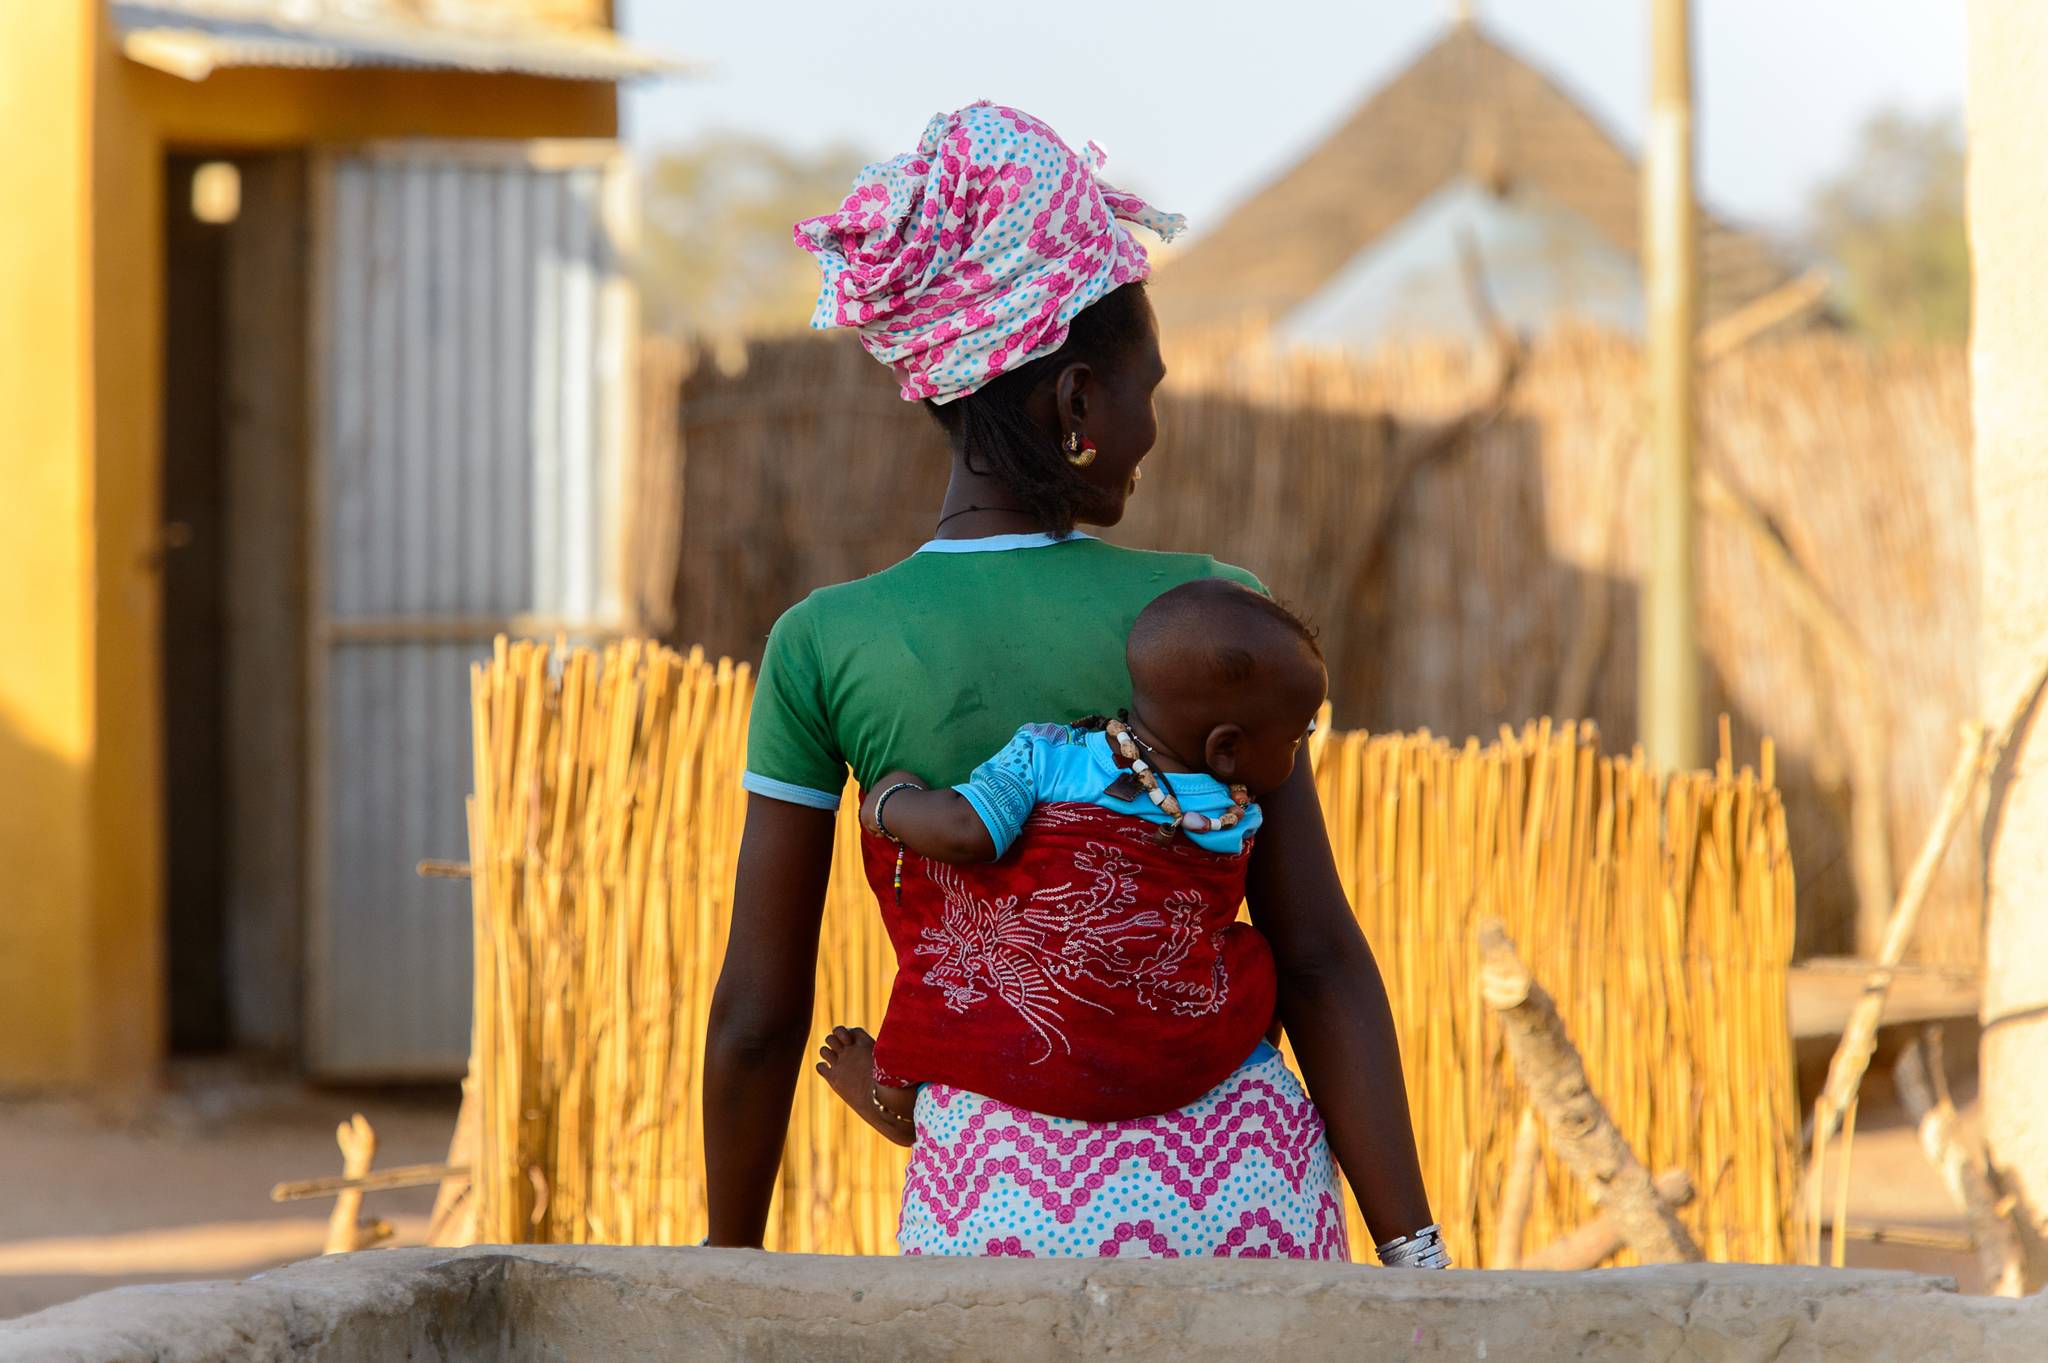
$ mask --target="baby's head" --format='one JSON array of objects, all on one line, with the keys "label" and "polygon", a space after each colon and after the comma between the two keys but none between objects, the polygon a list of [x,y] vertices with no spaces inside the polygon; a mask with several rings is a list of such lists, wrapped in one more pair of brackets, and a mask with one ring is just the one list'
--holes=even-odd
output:
[{"label": "baby's head", "polygon": [[1225,782],[1245,785],[1255,798],[1284,784],[1327,693],[1327,673],[1313,633],[1289,611],[1257,592],[1225,579],[1197,579],[1162,594],[1140,613],[1128,636],[1127,653],[1135,716],[1176,756]]}]

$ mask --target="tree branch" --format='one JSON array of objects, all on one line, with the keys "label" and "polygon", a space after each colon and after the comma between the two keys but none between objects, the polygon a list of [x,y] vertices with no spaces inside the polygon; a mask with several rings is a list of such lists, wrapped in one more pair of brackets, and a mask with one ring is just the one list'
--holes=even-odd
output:
[{"label": "tree branch", "polygon": [[1486,919],[1480,927],[1482,997],[1500,1018],[1512,1063],[1548,1129],[1552,1147],[1633,1249],[1648,1263],[1699,1261],[1704,1256],[1684,1226],[1658,1195],[1651,1178],[1590,1087],[1580,1055],[1570,1041],[1552,1000],[1523,966],[1499,919]]}]

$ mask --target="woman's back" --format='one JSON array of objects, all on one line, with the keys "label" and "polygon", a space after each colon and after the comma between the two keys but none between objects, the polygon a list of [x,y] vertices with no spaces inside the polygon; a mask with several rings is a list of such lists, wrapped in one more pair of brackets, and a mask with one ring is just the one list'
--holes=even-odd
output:
[{"label": "woman's back", "polygon": [[1258,588],[1252,575],[1203,555],[1131,550],[1080,535],[1056,542],[1040,534],[932,542],[899,564],[865,579],[819,590],[785,614],[770,637],[752,722],[747,781],[749,790],[824,806],[836,803],[847,765],[864,787],[893,766],[907,768],[938,785],[960,782],[1026,722],[1062,722],[1122,708],[1129,700],[1124,642],[1136,614],[1165,590],[1200,577],[1223,576]]},{"label": "woman's back", "polygon": [[[797,242],[818,255],[823,280],[812,325],[851,328],[947,432],[952,467],[933,524],[989,538],[938,543],[875,577],[818,592],[785,615],[771,636],[752,713],[747,808],[725,958],[707,1026],[702,1091],[711,1244],[760,1245],[778,1171],[792,1078],[815,1005],[814,969],[838,823],[833,817],[849,766],[865,785],[902,766],[933,782],[957,783],[1026,721],[1065,721],[1128,704],[1125,635],[1141,608],[1169,588],[1212,575],[1257,584],[1203,556],[1140,553],[1066,535],[1075,525],[1118,525],[1159,434],[1154,398],[1166,371],[1143,283],[1150,265],[1127,223],[1172,235],[1181,222],[1099,179],[1100,152],[1079,155],[1043,123],[1014,108],[982,103],[932,118],[915,149],[866,168],[839,209],[797,225]],[[1276,1054],[1264,1053],[1180,1112],[1107,1126],[1006,1108],[991,1095],[919,1093],[901,1242],[915,1252],[1106,1254],[1149,1252],[1343,1254],[1341,1201],[1319,1114]],[[1433,1245],[1384,990],[1343,895],[1306,768],[1273,793],[1245,881],[1254,924],[1268,941],[1302,1055],[1321,1058],[1323,1076],[1369,1220]],[[1005,903],[953,905],[959,940],[988,940],[972,969],[999,973]],[[1048,1142],[1102,1168],[1053,1173],[1043,1164]],[[1054,985],[1088,962],[1061,954]],[[1230,1147],[1187,1148],[1196,1130]],[[1178,1220],[1135,1219],[1170,1203]]]}]

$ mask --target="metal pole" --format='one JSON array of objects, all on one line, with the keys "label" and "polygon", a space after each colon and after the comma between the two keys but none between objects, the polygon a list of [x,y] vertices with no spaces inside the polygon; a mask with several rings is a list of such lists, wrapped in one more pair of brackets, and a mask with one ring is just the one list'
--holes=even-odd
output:
[{"label": "metal pole", "polygon": [[1641,596],[1642,628],[1638,702],[1640,735],[1650,760],[1668,770],[1697,768],[1701,758],[1700,680],[1696,636],[1694,453],[1696,415],[1694,390],[1697,293],[1696,215],[1694,201],[1689,0],[1652,0],[1652,94],[1644,180],[1643,232],[1649,380],[1650,536]]}]

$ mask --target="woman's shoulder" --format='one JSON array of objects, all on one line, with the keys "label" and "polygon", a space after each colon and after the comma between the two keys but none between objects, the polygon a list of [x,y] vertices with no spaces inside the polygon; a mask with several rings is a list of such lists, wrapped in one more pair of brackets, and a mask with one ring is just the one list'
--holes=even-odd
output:
[{"label": "woman's shoulder", "polygon": [[[1035,558],[1044,549],[1011,553],[966,555],[918,553],[868,576],[818,588],[784,611],[775,627],[778,632],[831,630],[849,624],[864,631],[894,608],[932,594],[949,595],[954,585],[948,571],[964,564],[1030,574],[1052,561]],[[1123,547],[1089,537],[1052,549],[1077,551],[1089,575],[1123,579],[1156,592],[1199,578],[1222,577],[1267,594],[1264,584],[1250,571],[1205,554]]]},{"label": "woman's shoulder", "polygon": [[874,609],[902,595],[902,590],[907,584],[905,570],[912,560],[905,560],[868,576],[816,588],[784,610],[774,625],[775,632],[814,631],[847,621],[872,621]]},{"label": "woman's shoulder", "polygon": [[1266,586],[1251,571],[1206,554],[1177,551],[1129,548],[1098,541],[1102,555],[1109,559],[1119,560],[1132,572],[1153,581],[1162,581],[1169,585],[1205,578],[1218,577],[1234,581],[1267,595]]}]

